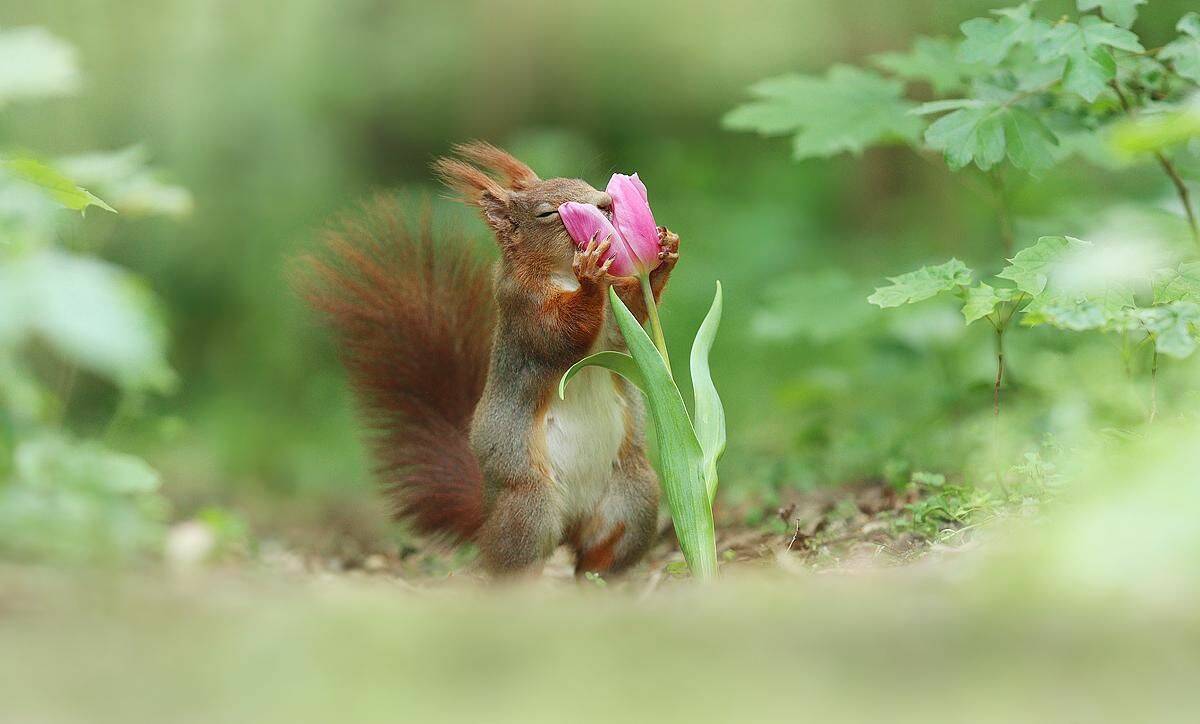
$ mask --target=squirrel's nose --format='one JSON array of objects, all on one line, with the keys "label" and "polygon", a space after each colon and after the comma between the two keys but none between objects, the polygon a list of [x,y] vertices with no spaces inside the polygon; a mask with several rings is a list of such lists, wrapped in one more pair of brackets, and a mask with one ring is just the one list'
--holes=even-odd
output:
[{"label": "squirrel's nose", "polygon": [[598,192],[594,204],[599,208],[605,210],[611,210],[613,202],[611,195],[606,192]]}]

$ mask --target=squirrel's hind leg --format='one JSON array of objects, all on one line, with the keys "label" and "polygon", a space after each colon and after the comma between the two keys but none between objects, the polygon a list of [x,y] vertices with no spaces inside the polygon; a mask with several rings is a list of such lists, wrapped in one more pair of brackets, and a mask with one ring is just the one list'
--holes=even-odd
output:
[{"label": "squirrel's hind leg", "polygon": [[552,554],[562,538],[564,528],[561,502],[553,482],[548,479],[528,479],[506,485],[497,493],[477,538],[483,565],[489,574],[500,577],[538,573],[544,563]]},{"label": "squirrel's hind leg", "polygon": [[576,576],[587,573],[617,574],[640,561],[653,543],[657,530],[659,490],[655,472],[639,451],[639,460],[623,460],[614,470],[612,486],[593,515],[583,521],[571,543],[576,556]]}]

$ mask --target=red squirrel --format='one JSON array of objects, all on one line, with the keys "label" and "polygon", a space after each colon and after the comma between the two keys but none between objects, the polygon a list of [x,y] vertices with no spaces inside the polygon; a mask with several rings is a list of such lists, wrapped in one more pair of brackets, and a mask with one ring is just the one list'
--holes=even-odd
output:
[{"label": "red squirrel", "polygon": [[[640,322],[648,313],[636,279],[610,276],[603,242],[578,249],[559,218],[558,207],[569,200],[611,210],[611,197],[579,179],[540,179],[529,166],[494,145],[476,142],[454,147],[457,158],[439,158],[433,166],[441,180],[481,214],[500,249],[494,268],[473,254],[468,240],[458,235],[434,235],[427,218],[417,233],[411,232],[395,202],[380,199],[327,235],[327,254],[309,259],[304,294],[335,334],[342,359],[373,438],[377,472],[393,504],[393,512],[420,532],[456,542],[475,541],[484,569],[496,576],[536,572],[559,545],[567,544],[576,556],[576,572],[617,573],[637,562],[651,545],[656,531],[659,492],[656,475],[645,454],[643,399],[629,382],[601,368],[587,368],[569,383],[564,401],[557,396],[558,380],[575,361],[601,349],[624,350],[624,342],[609,310],[607,290],[611,285]],[[659,226],[661,263],[649,277],[656,302],[678,258],[678,236]]]}]

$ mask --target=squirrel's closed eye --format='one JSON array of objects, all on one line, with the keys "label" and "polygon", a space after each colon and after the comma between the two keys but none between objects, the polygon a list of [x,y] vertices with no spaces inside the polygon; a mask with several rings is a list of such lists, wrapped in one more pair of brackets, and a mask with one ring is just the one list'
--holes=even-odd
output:
[{"label": "squirrel's closed eye", "polygon": [[547,210],[539,211],[535,216],[540,219],[545,219],[558,214],[558,209],[549,209]]}]

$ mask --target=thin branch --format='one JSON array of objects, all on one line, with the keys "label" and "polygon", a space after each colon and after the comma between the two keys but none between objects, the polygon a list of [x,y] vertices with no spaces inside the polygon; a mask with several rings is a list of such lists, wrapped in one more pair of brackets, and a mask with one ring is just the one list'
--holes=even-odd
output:
[{"label": "thin branch", "polygon": [[1159,357],[1157,347],[1155,347],[1152,358],[1151,375],[1151,402],[1148,423],[1152,425],[1154,423],[1158,413],[1158,361]]},{"label": "thin branch", "polygon": [[989,176],[997,201],[996,205],[1001,237],[1004,246],[1005,258],[1010,258],[1013,254],[1015,243],[1011,209],[1007,191],[1003,178],[998,171],[993,171]]},{"label": "thin branch", "polygon": [[[1160,151],[1154,154],[1164,171],[1171,180],[1182,204],[1195,243],[1200,247],[1200,224],[1192,208],[1189,190],[1174,165],[1166,155]],[[1136,112],[1118,82],[1114,79],[1110,84],[1116,93],[1123,109],[1132,118],[1136,118]]]},{"label": "thin branch", "polygon": [[1004,376],[1005,366],[1005,357],[1003,345],[1003,339],[1004,333],[1003,329],[996,329],[995,341],[997,364],[997,368],[994,386],[993,405],[994,403],[994,417],[998,420],[1000,412],[1000,391]]},{"label": "thin branch", "polygon": [[1189,190],[1177,169],[1167,156],[1161,152],[1156,152],[1156,156],[1165,173],[1170,177],[1184,209],[1195,243],[1200,247],[1200,224],[1192,207]]}]

